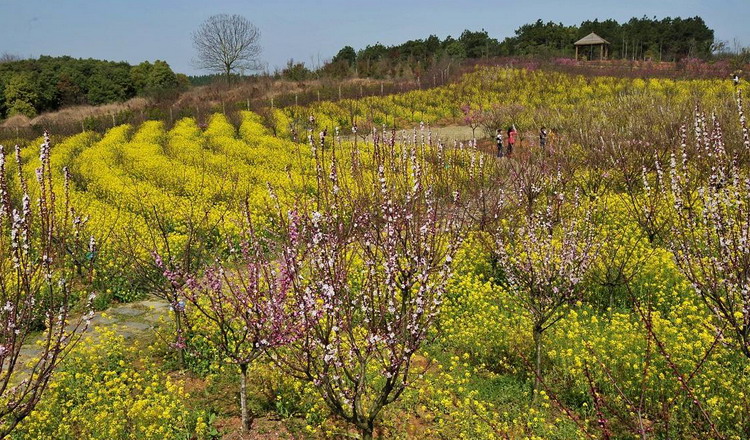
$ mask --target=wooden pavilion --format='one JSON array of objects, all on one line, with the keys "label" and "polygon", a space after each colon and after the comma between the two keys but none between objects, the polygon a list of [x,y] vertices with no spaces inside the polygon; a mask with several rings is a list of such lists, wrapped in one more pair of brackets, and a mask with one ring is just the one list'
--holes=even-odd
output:
[{"label": "wooden pavilion", "polygon": [[597,46],[599,47],[599,60],[606,59],[608,56],[608,47],[610,43],[593,32],[574,43],[576,50],[576,55],[575,59],[579,60],[579,47],[588,48],[589,52],[587,59],[590,60],[593,58],[594,51]]}]

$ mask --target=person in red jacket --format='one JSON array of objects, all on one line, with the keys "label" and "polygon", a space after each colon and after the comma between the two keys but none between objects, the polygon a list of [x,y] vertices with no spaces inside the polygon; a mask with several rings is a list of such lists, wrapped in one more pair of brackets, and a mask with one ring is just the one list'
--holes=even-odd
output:
[{"label": "person in red jacket", "polygon": [[507,135],[508,137],[508,146],[507,155],[510,156],[512,152],[514,146],[516,142],[517,135],[517,131],[515,127],[515,125],[514,125],[510,127],[509,126]]}]

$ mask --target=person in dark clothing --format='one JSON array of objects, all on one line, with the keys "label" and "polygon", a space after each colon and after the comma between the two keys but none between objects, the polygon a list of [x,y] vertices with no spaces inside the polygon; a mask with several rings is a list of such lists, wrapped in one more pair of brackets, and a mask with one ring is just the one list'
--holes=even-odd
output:
[{"label": "person in dark clothing", "polygon": [[497,157],[502,157],[503,155],[503,147],[502,130],[497,128],[495,140],[496,138],[497,152]]},{"label": "person in dark clothing", "polygon": [[539,144],[542,150],[544,151],[546,147],[547,139],[548,132],[545,126],[542,126],[539,133]]}]

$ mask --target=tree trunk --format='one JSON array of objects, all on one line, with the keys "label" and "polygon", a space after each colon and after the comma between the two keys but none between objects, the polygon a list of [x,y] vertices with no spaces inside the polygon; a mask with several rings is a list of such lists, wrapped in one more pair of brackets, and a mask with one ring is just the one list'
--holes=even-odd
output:
[{"label": "tree trunk", "polygon": [[373,440],[374,436],[374,423],[370,422],[369,422],[364,426],[360,426],[360,430],[361,440]]},{"label": "tree trunk", "polygon": [[242,426],[244,431],[247,432],[250,430],[253,422],[253,418],[251,412],[248,407],[247,402],[247,372],[248,364],[240,364],[241,377],[240,396],[241,410]]},{"label": "tree trunk", "polygon": [[535,325],[533,333],[533,336],[535,348],[535,370],[534,387],[532,391],[536,391],[538,392],[541,386],[542,369],[541,365],[542,357],[542,329],[540,325]]},{"label": "tree trunk", "polygon": [[185,359],[184,338],[180,313],[176,303],[173,308],[176,330],[176,346],[178,354],[178,359],[180,368],[185,368]]}]

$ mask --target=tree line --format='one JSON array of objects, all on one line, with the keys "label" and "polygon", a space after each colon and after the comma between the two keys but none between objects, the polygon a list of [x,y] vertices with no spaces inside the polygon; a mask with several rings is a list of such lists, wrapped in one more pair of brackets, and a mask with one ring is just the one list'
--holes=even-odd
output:
[{"label": "tree line", "polygon": [[[343,47],[322,69],[322,73],[341,77],[351,75],[378,77],[397,76],[412,73],[416,75],[443,60],[475,59],[506,56],[552,56],[569,57],[574,55],[574,42],[592,32],[597,34],[608,41],[610,58],[664,61],[677,61],[686,57],[709,58],[714,50],[714,31],[708,27],[701,17],[656,19],[643,16],[621,23],[613,19],[584,21],[579,25],[568,26],[560,23],[538,21],[518,27],[514,35],[501,41],[492,37],[485,30],[475,31],[465,30],[457,39],[451,36],[441,39],[434,34],[424,39],[411,40],[398,45],[386,46],[379,43],[357,50],[350,46]],[[298,75],[301,67],[296,64],[285,69]]]},{"label": "tree line", "polygon": [[174,73],[167,62],[159,60],[153,62],[145,61],[137,65],[131,65],[125,62],[117,62],[89,59],[78,59],[67,56],[58,57],[42,56],[37,59],[17,59],[5,57],[0,64],[0,118],[22,114],[31,118],[44,111],[53,111],[65,106],[88,104],[95,105],[124,101],[137,96],[156,96],[178,90],[187,86],[188,82],[186,75]]},{"label": "tree line", "polygon": [[[500,41],[484,30],[476,31],[465,30],[457,39],[451,36],[442,39],[435,35],[390,46],[377,43],[358,50],[350,46],[343,47],[331,60],[315,71],[300,63],[292,60],[275,76],[297,81],[318,77],[343,78],[352,76],[377,78],[422,77],[428,72],[439,71],[449,77],[451,67],[463,61],[505,56],[570,57],[574,52],[574,42],[593,31],[610,42],[610,58],[676,61],[687,57],[708,58],[715,52],[721,52],[721,43],[714,42],[714,33],[700,17],[659,19],[643,17],[619,23],[615,20],[588,20],[573,26],[539,20],[519,27],[513,36]],[[165,61],[144,62],[134,66],[124,62],[44,56],[37,59],[20,60],[14,57],[0,56],[0,119],[21,114],[32,118],[43,111],[53,111],[65,106],[85,104],[97,105],[124,101],[136,96],[165,97],[190,85],[203,85],[215,79],[213,75],[192,78],[174,73]],[[228,81],[232,75],[233,67],[223,74]]]}]

